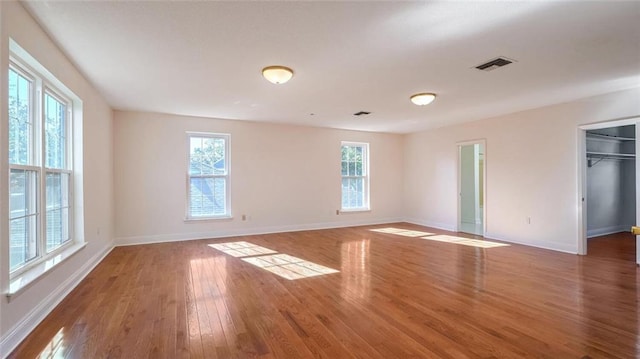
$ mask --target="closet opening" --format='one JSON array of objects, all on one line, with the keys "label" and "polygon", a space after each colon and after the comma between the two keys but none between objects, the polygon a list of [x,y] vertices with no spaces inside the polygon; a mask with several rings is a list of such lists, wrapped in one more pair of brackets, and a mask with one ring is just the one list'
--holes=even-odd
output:
[{"label": "closet opening", "polygon": [[631,124],[616,124],[610,127],[592,128],[585,130],[584,173],[583,193],[586,216],[585,230],[586,240],[585,255],[632,261],[636,262],[636,237],[630,233],[630,227],[637,224],[636,180],[637,176],[636,159],[636,124]]}]

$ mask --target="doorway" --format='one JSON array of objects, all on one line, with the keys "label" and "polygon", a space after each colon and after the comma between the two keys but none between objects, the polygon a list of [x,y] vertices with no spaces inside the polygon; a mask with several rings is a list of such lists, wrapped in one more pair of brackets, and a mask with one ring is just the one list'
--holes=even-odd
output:
[{"label": "doorway", "polygon": [[636,157],[639,145],[636,139],[640,128],[637,124],[640,118],[627,119],[582,126],[580,128],[580,162],[581,176],[580,197],[581,207],[580,223],[579,254],[605,256],[617,259],[633,259],[640,264],[640,252],[637,248],[640,243],[640,237],[635,237],[630,233],[630,227],[640,222],[640,210],[637,196],[640,190],[640,175]]},{"label": "doorway", "polygon": [[482,141],[467,142],[458,144],[459,161],[458,192],[459,196],[458,205],[458,231],[480,236],[484,236],[485,230],[485,181],[486,164],[485,143],[483,139]]}]

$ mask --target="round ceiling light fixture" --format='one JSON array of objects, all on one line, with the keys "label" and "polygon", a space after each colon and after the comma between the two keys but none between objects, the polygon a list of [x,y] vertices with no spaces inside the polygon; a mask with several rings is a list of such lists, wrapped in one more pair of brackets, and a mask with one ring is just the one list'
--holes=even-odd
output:
[{"label": "round ceiling light fixture", "polygon": [[276,84],[283,84],[289,81],[293,76],[293,70],[287,67],[283,66],[267,66],[262,71],[263,76],[270,82]]},{"label": "round ceiling light fixture", "polygon": [[436,97],[437,96],[433,93],[419,93],[411,96],[410,99],[415,105],[422,106],[427,105],[434,101]]}]

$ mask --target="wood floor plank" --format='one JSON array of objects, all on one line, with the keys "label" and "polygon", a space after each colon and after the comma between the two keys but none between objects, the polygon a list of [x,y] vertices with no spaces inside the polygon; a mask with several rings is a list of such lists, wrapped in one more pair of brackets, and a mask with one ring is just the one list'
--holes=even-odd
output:
[{"label": "wood floor plank", "polygon": [[[628,234],[617,234],[589,240],[589,256],[578,256],[518,245],[486,248],[460,244],[461,239],[475,237],[403,223],[123,247],[116,247],[9,356],[9,358],[59,357],[70,358],[460,358],[640,358],[638,305],[640,276],[634,262],[635,238]],[[269,271],[208,246],[228,242],[248,242],[313,264],[288,264]],[[290,280],[272,272],[301,276],[314,274],[314,264],[340,272]]]}]

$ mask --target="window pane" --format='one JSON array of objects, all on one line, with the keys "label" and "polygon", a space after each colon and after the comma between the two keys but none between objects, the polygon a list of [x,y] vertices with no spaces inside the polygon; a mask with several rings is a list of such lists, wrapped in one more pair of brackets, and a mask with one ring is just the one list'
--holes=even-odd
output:
[{"label": "window pane", "polygon": [[70,239],[69,232],[69,208],[58,208],[56,209],[47,209],[46,214],[46,251],[49,252],[61,246],[62,244]]},{"label": "window pane", "polygon": [[360,208],[364,206],[364,178],[342,178],[342,208]]},{"label": "window pane", "polygon": [[360,208],[363,207],[364,197],[363,186],[364,188],[364,179],[362,178],[357,178],[359,179],[354,179],[355,183],[355,187],[356,197],[355,206]]},{"label": "window pane", "polygon": [[350,196],[349,187],[349,179],[347,178],[343,178],[342,181],[342,208],[349,208],[349,194]]},{"label": "window pane", "polygon": [[349,146],[347,146],[347,160],[353,162],[353,147]]},{"label": "window pane", "polygon": [[343,160],[341,163],[341,175],[344,176],[348,175],[348,162],[347,162]]},{"label": "window pane", "polygon": [[226,173],[225,152],[225,139],[221,138],[199,137],[190,137],[190,164],[189,173],[192,175],[210,175],[214,174],[219,175],[223,175]]},{"label": "window pane", "polygon": [[10,169],[10,182],[9,186],[10,202],[9,206],[10,214],[9,243],[10,241],[10,270],[16,269],[37,256],[37,209],[38,187],[39,189],[37,172],[15,169]]},{"label": "window pane", "polygon": [[202,158],[204,154],[202,148],[202,138],[196,137],[190,137],[190,151],[189,174],[192,175],[198,175],[202,174]]},{"label": "window pane", "polygon": [[69,184],[70,176],[66,173],[47,173],[46,178],[46,206],[47,210],[69,206]]},{"label": "window pane", "polygon": [[16,218],[36,213],[37,209],[38,177],[36,171],[28,171],[16,169],[10,169],[10,205],[10,219]]},{"label": "window pane", "polygon": [[10,272],[16,269],[37,256],[36,244],[37,236],[36,223],[37,225],[37,215],[31,215],[29,216],[10,220],[10,226],[9,230],[10,240],[9,244],[10,246]]},{"label": "window pane", "polygon": [[45,122],[44,126],[46,154],[45,155],[45,166],[49,168],[57,168],[62,169],[66,168],[66,105],[48,94],[45,94],[45,101],[44,108]]},{"label": "window pane", "polygon": [[214,178],[190,178],[190,198],[189,209],[192,217],[202,217],[223,215],[227,214],[226,203],[226,179],[221,177]]},{"label": "window pane", "polygon": [[9,88],[8,92],[9,110],[9,142],[8,146],[9,150],[9,164],[31,164],[32,160],[31,156],[32,138],[31,107],[30,95],[31,91],[31,82],[13,70],[9,68]]},{"label": "window pane", "polygon": [[57,248],[70,239],[69,230],[69,188],[70,176],[66,173],[46,173],[46,251],[49,252]]},{"label": "window pane", "polygon": [[212,141],[213,153],[211,154],[211,158],[213,165],[213,170],[214,174],[218,175],[222,175],[226,173],[225,166],[225,156],[226,158],[225,149],[225,140],[221,138],[217,138],[215,139],[210,139],[211,143]]}]

